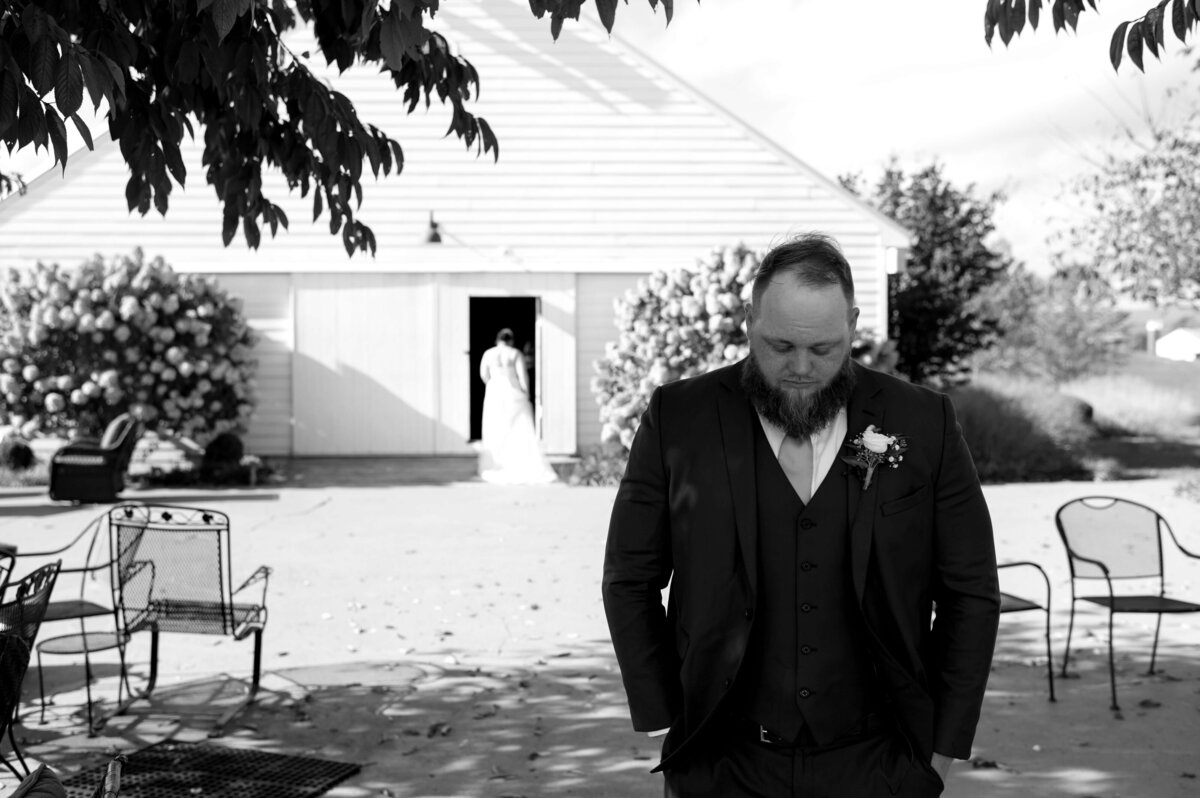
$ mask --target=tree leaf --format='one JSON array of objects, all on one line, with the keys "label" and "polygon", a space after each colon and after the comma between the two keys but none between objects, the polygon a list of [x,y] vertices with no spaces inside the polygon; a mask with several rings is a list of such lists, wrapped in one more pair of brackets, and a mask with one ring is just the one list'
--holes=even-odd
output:
[{"label": "tree leaf", "polygon": [[181,185],[185,185],[186,175],[186,167],[182,159],[180,149],[174,142],[165,139],[161,139],[160,143],[162,147],[164,159],[167,168],[176,181]]},{"label": "tree leaf", "polygon": [[253,249],[258,249],[261,239],[261,232],[258,225],[254,219],[249,216],[247,216],[242,219],[243,225],[243,232],[249,246]]},{"label": "tree leaf", "polygon": [[1127,42],[1127,51],[1131,61],[1135,64],[1139,70],[1144,72],[1143,61],[1143,34],[1141,20],[1130,24]]},{"label": "tree leaf", "polygon": [[54,82],[59,59],[58,46],[50,37],[43,37],[34,44],[31,68],[28,76],[31,84],[39,96],[45,96],[54,86]]},{"label": "tree leaf", "polygon": [[223,245],[227,246],[231,243],[238,227],[239,217],[235,206],[232,200],[226,198],[223,215],[222,236]]},{"label": "tree leaf", "polygon": [[212,18],[218,34],[218,42],[223,41],[229,34],[241,13],[248,9],[248,0],[214,0],[212,7]]},{"label": "tree leaf", "polygon": [[1028,14],[1031,27],[1035,30],[1037,29],[1040,19],[1040,13],[1042,4],[1042,0],[1030,0]]},{"label": "tree leaf", "polygon": [[1187,18],[1186,7],[1188,0],[1173,0],[1172,7],[1172,28],[1178,40],[1185,43],[1189,29]]},{"label": "tree leaf", "polygon": [[1013,0],[1012,4],[1009,8],[1009,23],[1014,35],[1018,35],[1023,31],[1026,20],[1025,0]]},{"label": "tree leaf", "polygon": [[19,91],[16,79],[6,70],[0,69],[0,137],[5,137],[9,129],[16,123],[19,98]]},{"label": "tree leaf", "polygon": [[70,118],[74,124],[81,138],[89,150],[94,150],[94,145],[90,130],[77,113],[72,114]]},{"label": "tree leaf", "polygon": [[95,62],[91,54],[83,50],[78,60],[85,86],[92,101],[94,109],[98,109],[101,103],[111,91],[108,79],[107,69],[97,70]]},{"label": "tree leaf", "polygon": [[1157,59],[1158,55],[1158,44],[1155,37],[1155,32],[1158,24],[1161,20],[1161,14],[1158,9],[1151,9],[1146,14],[1141,24],[1144,31],[1144,45]]},{"label": "tree leaf", "polygon": [[59,60],[55,82],[55,100],[59,112],[64,118],[75,114],[82,104],[83,96],[83,81],[77,57],[73,47],[68,47],[63,57]]},{"label": "tree leaf", "polygon": [[1055,0],[1052,9],[1052,19],[1055,32],[1057,34],[1065,28],[1065,21],[1064,2],[1067,0]]},{"label": "tree leaf", "polygon": [[39,127],[39,122],[43,130],[45,125],[41,105],[34,93],[27,89],[20,93],[19,114],[17,124],[17,136],[18,148],[24,148],[35,141]]},{"label": "tree leaf", "polygon": [[617,8],[618,0],[595,0],[601,21],[607,31],[611,34],[615,21],[615,15]]},{"label": "tree leaf", "polygon": [[50,140],[56,163],[60,163],[64,172],[68,156],[66,129],[62,120],[53,108],[45,107],[45,114],[48,136]]},{"label": "tree leaf", "polygon": [[1007,6],[1002,6],[999,10],[996,22],[1002,43],[1007,46],[1011,41],[1013,34],[1010,15],[1009,15]]}]

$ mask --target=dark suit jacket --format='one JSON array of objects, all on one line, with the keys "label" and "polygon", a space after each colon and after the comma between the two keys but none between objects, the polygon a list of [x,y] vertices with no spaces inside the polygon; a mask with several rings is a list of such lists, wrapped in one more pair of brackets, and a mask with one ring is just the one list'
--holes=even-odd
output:
[{"label": "dark suit jacket", "polygon": [[[756,420],[740,387],[740,363],[656,389],[642,420],[612,512],[603,573],[604,604],[636,731],[670,728],[660,768],[685,752],[733,684],[746,650],[754,618],[757,574],[757,529],[753,434]],[[838,460],[825,479],[848,479],[852,579],[870,635],[875,661],[893,710],[917,753],[927,758],[934,752],[968,759],[987,681],[999,617],[999,594],[991,523],[975,469],[947,397],[856,365],[858,383],[848,407],[848,438],[874,424],[877,430],[907,436],[908,448],[898,469],[879,469],[864,492],[860,472]],[[670,598],[665,613],[660,593],[670,582]]]}]

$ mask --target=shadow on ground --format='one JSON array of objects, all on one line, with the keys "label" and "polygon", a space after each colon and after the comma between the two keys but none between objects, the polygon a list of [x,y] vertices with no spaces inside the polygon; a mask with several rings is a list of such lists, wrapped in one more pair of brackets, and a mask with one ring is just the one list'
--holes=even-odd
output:
[{"label": "shadow on ground", "polygon": [[[620,680],[605,641],[563,655],[531,662],[466,667],[452,663],[453,655],[437,651],[419,661],[344,663],[274,672],[265,676],[261,700],[237,719],[220,743],[362,764],[362,773],[328,793],[332,796],[488,796],[577,795],[631,798],[661,794],[661,781],[648,773],[658,760],[658,744],[631,730]],[[153,701],[136,703],[127,716],[113,718],[99,737],[88,739],[81,733],[80,714],[60,707],[57,728],[31,725],[24,730],[26,750],[64,774],[100,767],[116,752],[136,750],[164,738],[202,739],[215,713],[241,695],[239,682],[218,678],[160,689]]]},{"label": "shadow on ground", "polygon": [[[427,651],[403,660],[335,663],[266,673],[260,701],[234,722],[220,744],[361,764],[361,773],[328,793],[335,798],[455,796],[493,798],[558,795],[633,798],[661,795],[661,779],[648,773],[658,760],[657,743],[631,730],[624,695],[607,641],[595,641],[543,659],[462,665],[450,651]],[[1082,634],[1072,656],[1071,678],[1054,677],[1058,702],[1049,702],[1044,653],[1044,628],[1030,612],[1028,621],[1004,621],[971,762],[954,766],[946,796],[1070,796],[1172,798],[1195,795],[1200,783],[1194,743],[1200,733],[1200,671],[1193,648],[1165,639],[1160,652],[1161,673],[1144,677],[1148,648],[1137,634],[1117,653],[1121,714],[1110,711],[1106,648],[1096,636]],[[129,715],[112,719],[101,735],[90,739],[81,733],[80,710],[59,703],[48,726],[28,725],[20,734],[28,751],[65,775],[102,766],[115,752],[136,750],[164,739],[202,740],[216,714],[242,695],[242,683],[222,676],[161,687],[153,701],[135,704]],[[111,700],[116,684],[111,674],[93,689]],[[80,684],[58,668],[54,682],[65,689]]]}]

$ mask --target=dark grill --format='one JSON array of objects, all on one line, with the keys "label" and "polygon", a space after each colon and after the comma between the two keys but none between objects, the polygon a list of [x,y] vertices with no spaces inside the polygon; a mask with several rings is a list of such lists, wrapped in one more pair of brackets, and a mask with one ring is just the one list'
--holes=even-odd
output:
[{"label": "dark grill", "polygon": [[[224,747],[207,743],[165,741],[128,755],[121,781],[120,798],[315,798],[361,770],[360,765],[306,757]],[[107,765],[70,777],[63,782],[68,798],[90,798],[97,785],[102,784]]]}]

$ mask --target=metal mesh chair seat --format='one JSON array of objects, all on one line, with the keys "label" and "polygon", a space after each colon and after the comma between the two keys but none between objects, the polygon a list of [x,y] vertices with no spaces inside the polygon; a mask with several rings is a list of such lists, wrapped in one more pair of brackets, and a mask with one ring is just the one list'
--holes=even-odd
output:
[{"label": "metal mesh chair seat", "polygon": [[73,655],[110,650],[122,646],[127,640],[127,636],[116,632],[84,632],[50,637],[37,643],[36,648],[39,654],[44,653],[60,655]]},{"label": "metal mesh chair seat", "polygon": [[[1112,710],[1119,711],[1115,676],[1114,617],[1115,613],[1151,613],[1157,616],[1149,673],[1154,675],[1157,650],[1163,614],[1200,612],[1200,605],[1166,596],[1163,553],[1163,536],[1164,530],[1183,556],[1200,560],[1200,555],[1189,551],[1181,545],[1164,518],[1150,507],[1126,500],[1107,496],[1088,496],[1068,502],[1060,507],[1056,514],[1056,524],[1067,553],[1071,576],[1072,604],[1062,671],[1065,677],[1068,664],[1077,600],[1084,600],[1108,608],[1108,651]],[[1121,580],[1134,580],[1144,590],[1144,582],[1149,579],[1157,583],[1158,594],[1128,594],[1120,591]],[[1078,596],[1076,585],[1077,580],[1104,581],[1108,595]]]},{"label": "metal mesh chair seat", "polygon": [[82,599],[70,599],[51,602],[45,614],[44,621],[48,622],[62,620],[104,616],[113,614],[113,608]]},{"label": "metal mesh chair seat", "polygon": [[1200,612],[1200,604],[1179,600],[1174,598],[1151,595],[1109,596],[1080,596],[1079,599],[1095,603],[1102,606],[1109,607],[1115,612],[1144,613],[1183,613]]},{"label": "metal mesh chair seat", "polygon": [[238,604],[226,605],[220,602],[163,599],[154,602],[137,626],[129,630],[134,632],[156,626],[160,632],[230,635],[240,639],[256,627],[261,628],[266,621],[266,607],[253,604]]},{"label": "metal mesh chair seat", "polygon": [[1031,610],[1044,610],[1045,608],[1041,605],[1023,598],[1002,592],[1000,595],[1001,601],[1000,613],[1017,612]]},{"label": "metal mesh chair seat", "polygon": [[103,466],[107,462],[106,458],[102,455],[66,454],[57,458],[56,461],[59,465],[82,466]]}]

